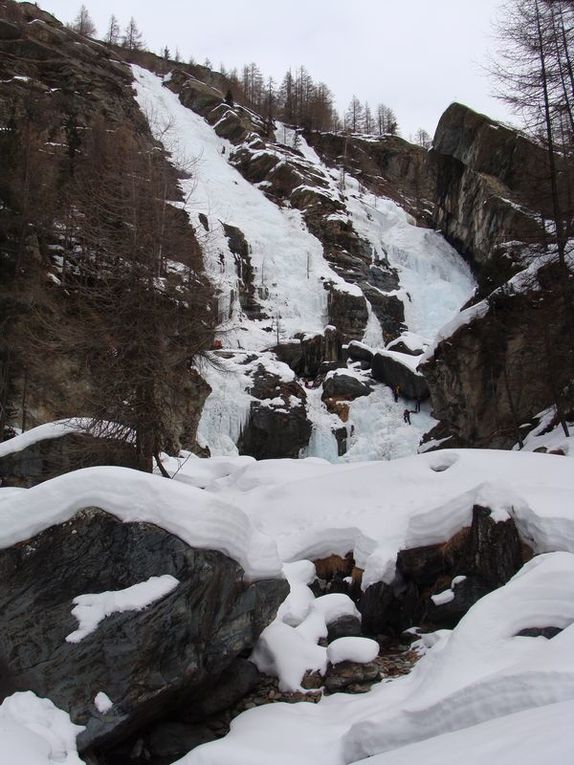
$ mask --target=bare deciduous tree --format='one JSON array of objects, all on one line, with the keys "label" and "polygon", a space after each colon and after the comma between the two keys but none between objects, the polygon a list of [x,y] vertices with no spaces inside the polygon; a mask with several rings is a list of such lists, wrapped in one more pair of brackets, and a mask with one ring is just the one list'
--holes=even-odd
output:
[{"label": "bare deciduous tree", "polygon": [[122,41],[122,45],[129,50],[141,50],[144,46],[141,33],[133,16],[131,17],[129,22],[125,29]]},{"label": "bare deciduous tree", "polygon": [[96,27],[89,14],[87,7],[83,4],[74,21],[70,26],[71,29],[84,36],[93,37],[96,35]]},{"label": "bare deciduous tree", "polygon": [[109,21],[107,30],[105,40],[108,44],[115,45],[119,44],[121,35],[120,28],[118,20],[116,16],[112,14]]},{"label": "bare deciduous tree", "polygon": [[151,471],[154,457],[159,467],[159,452],[174,446],[175,425],[182,410],[182,391],[193,386],[193,360],[211,345],[212,330],[209,318],[209,290],[196,269],[195,244],[185,213],[168,204],[168,171],[158,149],[150,149],[127,128],[119,128],[111,133],[103,121],[96,124],[87,138],[82,158],[75,173],[74,215],[80,220],[70,258],[66,287],[65,318],[55,311],[51,316],[44,305],[34,328],[33,342],[71,356],[90,380],[77,404],[80,413],[88,416],[87,432],[125,441],[134,445],[141,470]]}]

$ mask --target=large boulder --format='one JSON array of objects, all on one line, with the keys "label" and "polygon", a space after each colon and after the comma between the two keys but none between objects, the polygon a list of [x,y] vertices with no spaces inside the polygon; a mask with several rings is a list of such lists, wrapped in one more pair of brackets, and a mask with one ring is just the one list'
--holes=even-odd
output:
[{"label": "large boulder", "polygon": [[249,391],[254,398],[251,403],[248,419],[242,431],[237,445],[240,453],[260,459],[287,458],[298,458],[302,449],[308,445],[312,430],[312,424],[307,417],[305,390],[294,380],[288,381],[268,369],[262,362],[257,367],[253,375],[253,385]]},{"label": "large boulder", "polygon": [[341,369],[330,372],[323,383],[323,400],[330,399],[328,398],[349,401],[356,398],[369,395],[372,391],[372,386],[350,370]]},{"label": "large boulder", "polygon": [[509,581],[531,555],[531,550],[521,541],[513,519],[493,518],[490,509],[476,505],[473,509],[471,525],[462,529],[445,543],[401,550],[397,557],[395,578],[391,584],[380,582],[369,586],[362,595],[359,603],[364,633],[398,635],[404,630],[417,625],[430,629],[444,627],[453,628],[475,602],[481,597]]},{"label": "large boulder", "polygon": [[[458,250],[474,263],[480,286],[484,294],[503,283],[521,266],[521,260],[513,255],[513,246],[501,243],[544,241],[539,212],[541,205],[545,206],[544,217],[551,217],[548,160],[547,152],[520,132],[507,127],[461,104],[453,102],[443,114],[438,124],[429,158],[435,166],[436,180],[434,224]],[[560,173],[566,191],[572,181],[571,169],[564,165]]]},{"label": "large boulder", "polygon": [[[24,541],[0,552],[0,606],[3,622],[0,644],[3,694],[31,689],[39,696],[48,697],[86,729],[77,738],[80,751],[90,747],[107,748],[193,699],[194,693],[209,694],[209,688],[240,654],[250,650],[288,592],[287,584],[278,578],[247,582],[241,565],[219,551],[193,548],[179,538],[148,522],[123,522],[98,508],[88,508]],[[174,578],[174,586],[142,610],[119,610],[120,597],[110,594],[167,574]],[[106,602],[94,597],[84,607],[83,619],[93,616],[92,631],[81,630],[82,622],[72,612],[75,597],[92,593],[107,593]]]},{"label": "large boulder", "polygon": [[409,399],[425,400],[429,395],[428,386],[425,379],[413,366],[413,357],[393,352],[379,351],[373,356],[372,365],[372,374],[375,379],[385,383],[394,389],[398,386],[400,391],[400,395]]},{"label": "large boulder", "polygon": [[355,291],[344,289],[335,284],[329,293],[328,304],[329,320],[332,325],[336,326],[345,341],[361,340],[364,335],[369,316],[366,299],[360,290]]},{"label": "large boulder", "polygon": [[273,351],[281,361],[285,363],[298,375],[305,378],[315,378],[324,368],[324,364],[343,365],[343,352],[341,335],[335,327],[327,326],[322,333],[308,334],[299,332],[294,339],[282,342],[273,348]]}]

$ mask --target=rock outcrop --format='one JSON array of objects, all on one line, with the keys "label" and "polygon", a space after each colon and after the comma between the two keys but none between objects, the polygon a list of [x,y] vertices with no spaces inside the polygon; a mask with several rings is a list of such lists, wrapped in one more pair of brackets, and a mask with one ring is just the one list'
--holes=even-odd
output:
[{"label": "rock outcrop", "polygon": [[509,448],[518,443],[537,414],[552,405],[557,406],[566,416],[574,410],[574,392],[570,383],[574,376],[574,354],[571,341],[573,316],[569,288],[561,280],[559,269],[549,267],[541,270],[529,287],[517,293],[505,288],[492,293],[482,315],[458,328],[449,338],[438,344],[431,359],[421,367],[430,388],[434,416],[441,421],[439,429],[428,437],[450,438],[448,446]]},{"label": "rock outcrop", "polygon": [[344,366],[342,340],[340,333],[334,326],[328,325],[322,333],[297,335],[293,340],[281,343],[272,349],[279,360],[287,364],[298,376],[308,379],[315,379],[321,372],[325,364],[340,366]]},{"label": "rock outcrop", "polygon": [[372,374],[375,379],[388,385],[394,390],[398,389],[399,395],[409,399],[421,401],[428,398],[429,392],[425,377],[410,365],[413,356],[406,355],[403,360],[400,353],[382,351],[374,354],[372,361]]},{"label": "rock outcrop", "polygon": [[450,106],[443,115],[436,130],[431,157],[436,167],[435,224],[450,242],[476,266],[478,275],[485,289],[500,286],[517,268],[508,247],[502,243],[521,241],[531,241],[540,238],[540,227],[532,211],[533,194],[540,192],[540,185],[546,176],[547,159],[544,151],[518,132],[493,121],[456,102]]},{"label": "rock outcrop", "polygon": [[369,586],[359,600],[363,630],[367,634],[398,635],[406,629],[417,625],[430,630],[442,627],[453,628],[472,605],[482,596],[506,583],[531,556],[531,550],[521,541],[512,519],[495,521],[488,508],[474,506],[471,526],[463,529],[446,543],[400,551],[397,557],[396,575],[392,584],[379,583]]},{"label": "rock outcrop", "polygon": [[[241,566],[218,551],[194,549],[161,528],[144,523],[123,523],[95,508],[83,510],[66,523],[52,527],[26,541],[0,552],[0,606],[3,618],[0,652],[4,693],[30,689],[66,710],[76,723],[87,726],[78,739],[79,750],[107,748],[167,715],[175,707],[193,706],[194,693],[203,699],[240,654],[252,648],[261,631],[273,618],[289,587],[282,579],[245,583]],[[78,595],[122,590],[157,576],[174,576],[177,586],[143,610],[102,610],[100,624],[96,605],[86,616],[93,612],[92,630],[72,643],[69,638],[78,628],[78,620],[71,612]],[[103,692],[112,704],[103,706],[95,698]]]},{"label": "rock outcrop", "polygon": [[238,443],[239,452],[259,459],[286,458],[298,458],[302,449],[308,445],[312,430],[312,424],[308,419],[305,405],[306,397],[304,389],[295,381],[287,382],[266,369],[263,365],[259,365],[253,375],[253,385],[250,391],[256,400],[252,402],[248,419],[241,433]]}]

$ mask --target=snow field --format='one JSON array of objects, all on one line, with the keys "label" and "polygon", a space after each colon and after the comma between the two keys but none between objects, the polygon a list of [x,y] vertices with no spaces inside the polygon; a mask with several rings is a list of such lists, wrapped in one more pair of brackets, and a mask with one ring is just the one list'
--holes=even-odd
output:
[{"label": "snow field", "polygon": [[[249,711],[235,720],[229,737],[191,752],[183,761],[187,765],[260,765],[266,764],[337,765],[434,741],[441,736],[473,737],[475,726],[570,702],[574,697],[574,478],[568,459],[542,454],[493,451],[449,450],[385,462],[334,465],[320,459],[257,461],[243,457],[187,460],[173,482],[121,468],[88,468],[18,492],[0,490],[0,543],[2,548],[27,539],[52,524],[66,521],[84,506],[99,506],[125,521],[143,520],[160,525],[194,546],[221,549],[246,567],[252,578],[282,575],[277,548],[290,586],[290,594],[254,649],[252,660],[263,670],[277,676],[283,690],[300,690],[305,671],[326,671],[329,650],[318,645],[330,622],[342,615],[356,615],[355,606],[347,596],[331,594],[315,599],[308,586],[314,575],[312,559],[352,551],[358,566],[364,568],[363,587],[380,580],[392,581],[398,549],[444,541],[470,521],[473,504],[489,506],[497,522],[513,516],[522,536],[539,553],[507,585],[480,600],[453,631],[444,630],[420,638],[427,651],[409,676],[382,683],[360,698],[336,693],[317,704],[273,705]],[[552,640],[517,636],[525,628],[552,626],[564,630]],[[10,721],[10,742],[37,741]],[[64,761],[43,756],[38,765]],[[567,752],[571,741],[563,739],[560,752]]]},{"label": "snow field", "polygon": [[[444,542],[470,522],[474,503],[489,507],[498,521],[512,515],[523,538],[539,552],[564,549],[574,552],[574,475],[569,468],[569,460],[551,455],[483,450],[447,450],[440,452],[382,462],[331,465],[323,460],[245,462],[244,457],[237,464],[237,469],[220,479],[215,477],[209,487],[221,500],[240,506],[257,529],[276,540],[282,561],[310,560],[353,551],[356,564],[364,569],[363,587],[380,580],[391,582],[394,576],[396,555],[401,548]],[[177,479],[191,480],[197,461],[189,460]],[[198,464],[204,477],[205,461]]]}]

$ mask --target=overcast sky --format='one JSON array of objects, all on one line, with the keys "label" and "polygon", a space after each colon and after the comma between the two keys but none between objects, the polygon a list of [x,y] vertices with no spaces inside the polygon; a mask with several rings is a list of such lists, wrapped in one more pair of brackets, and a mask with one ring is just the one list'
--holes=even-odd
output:
[{"label": "overcast sky", "polygon": [[[488,50],[494,47],[491,35],[491,22],[504,0],[302,0],[124,0],[87,0],[86,5],[97,27],[99,36],[103,36],[111,13],[117,16],[123,28],[133,14],[149,48],[158,52],[166,45],[174,52],[177,47],[186,60],[191,56],[200,64],[208,57],[217,69],[221,62],[228,68],[255,61],[263,72],[280,82],[287,68],[304,64],[315,81],[324,81],[334,92],[339,110],[345,109],[353,94],[375,106],[380,101],[391,107],[397,115],[402,135],[407,138],[421,126],[432,134],[440,116],[450,102],[457,100],[498,119],[511,119],[506,107],[491,96],[491,84],[482,70]],[[66,22],[75,18],[82,0],[39,0],[39,5]]]}]

